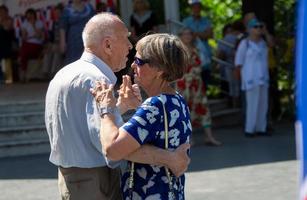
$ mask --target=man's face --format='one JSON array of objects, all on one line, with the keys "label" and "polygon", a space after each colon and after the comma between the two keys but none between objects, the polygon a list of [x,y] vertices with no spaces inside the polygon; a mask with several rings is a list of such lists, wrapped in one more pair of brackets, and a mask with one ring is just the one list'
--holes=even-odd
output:
[{"label": "man's face", "polygon": [[201,4],[199,3],[194,3],[194,5],[193,3],[191,7],[192,11],[192,15],[194,16],[198,16],[196,17],[200,16],[201,12]]},{"label": "man's face", "polygon": [[125,24],[118,24],[118,29],[115,30],[117,30],[112,38],[112,41],[113,45],[111,61],[112,65],[112,70],[115,72],[119,71],[124,68],[126,67],[126,63],[128,59],[129,50],[132,48],[132,44],[130,42],[128,38],[130,33],[129,33],[127,28],[123,25]]}]

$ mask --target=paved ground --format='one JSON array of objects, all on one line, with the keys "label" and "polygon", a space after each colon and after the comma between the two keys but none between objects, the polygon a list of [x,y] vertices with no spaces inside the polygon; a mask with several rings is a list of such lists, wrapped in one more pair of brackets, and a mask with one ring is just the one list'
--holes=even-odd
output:
[{"label": "paved ground", "polygon": [[[272,137],[246,138],[242,136],[240,128],[227,128],[215,130],[216,134],[225,144],[221,147],[210,147],[202,145],[194,146],[191,151],[192,162],[187,173],[186,194],[187,200],[281,200],[292,200],[297,199],[298,181],[298,163],[295,159],[295,144],[293,128],[291,123],[283,123],[278,125]],[[0,159],[0,185],[1,191],[0,200],[17,200],[19,199],[28,200],[58,199],[57,184],[56,180],[57,172],[56,168],[48,162],[48,155],[31,156]],[[202,135],[195,133],[195,139],[199,141]]]}]

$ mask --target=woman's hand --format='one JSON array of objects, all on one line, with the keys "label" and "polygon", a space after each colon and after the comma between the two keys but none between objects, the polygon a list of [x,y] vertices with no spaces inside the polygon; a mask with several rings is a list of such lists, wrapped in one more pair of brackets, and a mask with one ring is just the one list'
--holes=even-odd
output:
[{"label": "woman's hand", "polygon": [[95,87],[90,89],[91,94],[93,95],[99,107],[107,107],[112,108],[116,107],[116,99],[113,94],[113,88],[114,86],[112,84],[108,85],[105,82],[97,81],[95,85]]},{"label": "woman's hand", "polygon": [[119,97],[117,103],[118,108],[119,108],[121,113],[124,113],[129,110],[137,108],[141,103],[142,101],[140,90],[137,84],[132,85],[130,76],[126,75],[124,75],[123,78],[123,82],[121,85],[119,90],[118,91]]},{"label": "woman's hand", "polygon": [[189,162],[190,164],[190,159],[187,152],[190,148],[190,144],[189,143],[185,143],[181,145],[173,152],[172,153],[171,159],[167,166],[172,172],[176,177],[178,177],[182,175],[188,168]]}]

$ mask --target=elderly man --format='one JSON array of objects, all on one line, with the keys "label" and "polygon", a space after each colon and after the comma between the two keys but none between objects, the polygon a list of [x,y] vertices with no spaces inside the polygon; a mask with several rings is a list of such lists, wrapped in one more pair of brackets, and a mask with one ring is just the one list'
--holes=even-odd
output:
[{"label": "elderly man", "polygon": [[[58,72],[50,83],[46,97],[46,104],[45,121],[51,145],[50,161],[59,167],[59,188],[62,199],[85,199],[89,200],[116,199],[122,199],[120,187],[120,172],[118,168],[112,169],[107,166],[108,164],[114,167],[120,165],[117,163],[108,163],[102,152],[102,146],[99,138],[100,120],[100,116],[108,112],[113,112],[119,125],[124,124],[120,114],[139,105],[141,100],[139,92],[137,87],[127,84],[128,78],[124,78],[125,90],[121,90],[116,109],[111,111],[97,107],[94,99],[90,92],[96,81],[103,80],[108,84],[116,84],[116,78],[114,73],[124,68],[126,64],[128,53],[132,46],[128,39],[129,33],[123,22],[115,15],[104,13],[100,13],[91,18],[86,25],[83,31],[82,35],[84,46],[84,52],[80,59],[66,66]],[[151,146],[145,146],[129,155],[126,159],[136,162],[167,166],[178,176],[186,170],[189,159],[185,152],[190,146],[185,144],[179,147],[176,151],[172,152],[161,149]]]}]

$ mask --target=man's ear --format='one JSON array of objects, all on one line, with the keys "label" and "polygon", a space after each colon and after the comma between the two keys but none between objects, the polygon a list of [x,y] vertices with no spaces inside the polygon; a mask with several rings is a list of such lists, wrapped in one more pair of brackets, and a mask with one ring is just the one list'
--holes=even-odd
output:
[{"label": "man's ear", "polygon": [[106,38],[102,40],[102,44],[103,50],[104,50],[106,54],[111,55],[112,55],[111,41],[110,38]]}]

